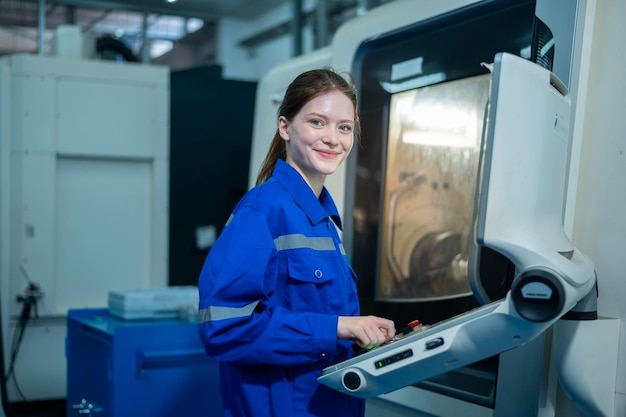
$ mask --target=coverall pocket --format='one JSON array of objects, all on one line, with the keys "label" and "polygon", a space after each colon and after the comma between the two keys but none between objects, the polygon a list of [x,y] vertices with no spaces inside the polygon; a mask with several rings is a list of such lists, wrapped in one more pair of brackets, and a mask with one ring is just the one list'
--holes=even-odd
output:
[{"label": "coverall pocket", "polygon": [[336,312],[336,308],[342,305],[345,298],[344,289],[335,280],[337,275],[332,261],[332,257],[317,255],[298,256],[294,254],[288,257],[288,267],[289,275],[287,292],[291,309],[299,311],[306,311],[324,313]]},{"label": "coverall pocket", "polygon": [[333,279],[336,275],[330,258],[327,256],[314,255],[300,256],[294,254],[294,256],[288,256],[288,263],[289,277],[294,280],[305,283],[321,284]]}]

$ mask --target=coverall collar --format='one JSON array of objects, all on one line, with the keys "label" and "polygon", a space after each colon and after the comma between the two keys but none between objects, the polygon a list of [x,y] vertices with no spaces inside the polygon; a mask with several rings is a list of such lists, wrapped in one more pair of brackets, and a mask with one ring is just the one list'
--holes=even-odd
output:
[{"label": "coverall collar", "polygon": [[315,195],[300,173],[288,164],[283,159],[278,159],[275,166],[272,176],[290,193],[296,203],[306,214],[312,224],[318,224],[330,216],[334,223],[342,230],[341,220],[338,211],[330,194],[324,185],[318,200]]}]

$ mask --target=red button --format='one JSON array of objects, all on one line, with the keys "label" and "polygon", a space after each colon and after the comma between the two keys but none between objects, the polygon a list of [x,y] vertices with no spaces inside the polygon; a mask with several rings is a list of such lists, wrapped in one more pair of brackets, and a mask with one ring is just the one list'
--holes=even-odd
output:
[{"label": "red button", "polygon": [[420,325],[420,321],[418,320],[414,320],[408,323],[409,328],[410,327],[415,328],[419,326]]}]

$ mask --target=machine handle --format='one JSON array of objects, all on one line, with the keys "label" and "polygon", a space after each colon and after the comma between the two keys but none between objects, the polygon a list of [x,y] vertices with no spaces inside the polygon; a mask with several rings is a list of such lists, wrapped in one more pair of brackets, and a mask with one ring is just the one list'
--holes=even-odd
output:
[{"label": "machine handle", "polygon": [[211,359],[204,350],[200,348],[194,349],[179,349],[169,350],[149,351],[137,350],[137,373],[138,377],[143,376],[148,369],[164,368],[171,367],[180,367],[196,365],[198,361],[209,360]]}]

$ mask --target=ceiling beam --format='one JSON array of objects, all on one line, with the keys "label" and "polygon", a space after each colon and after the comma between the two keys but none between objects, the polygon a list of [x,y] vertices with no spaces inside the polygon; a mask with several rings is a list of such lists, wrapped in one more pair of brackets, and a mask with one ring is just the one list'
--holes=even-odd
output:
[{"label": "ceiling beam", "polygon": [[[153,5],[147,6],[128,3],[123,1],[107,0],[48,0],[47,4],[57,4],[94,9],[110,9],[118,11],[129,11],[143,13],[163,15],[177,16],[189,18],[197,18],[205,20],[216,20],[220,18],[217,14],[208,12],[202,8],[192,8],[182,2],[181,5],[174,3],[167,5],[163,2],[157,2]],[[34,1],[26,0],[32,2]]]}]

